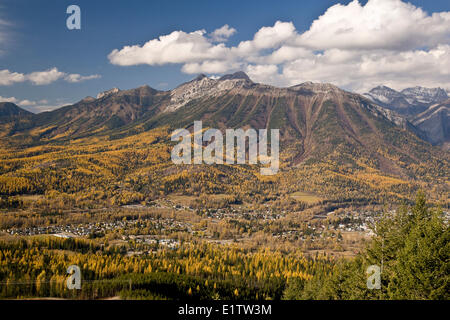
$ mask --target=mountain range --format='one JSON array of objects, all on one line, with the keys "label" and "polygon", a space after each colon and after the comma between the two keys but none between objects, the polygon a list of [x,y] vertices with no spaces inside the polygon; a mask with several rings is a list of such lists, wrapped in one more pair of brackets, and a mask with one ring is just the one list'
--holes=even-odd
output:
[{"label": "mountain range", "polygon": [[429,142],[435,145],[442,145],[445,150],[448,150],[448,146],[450,142],[449,123],[448,115],[450,111],[448,102],[450,97],[444,89],[440,88],[430,88],[418,87],[406,88],[400,92],[385,86],[378,86],[363,95],[384,108],[394,111],[403,116],[416,126],[422,133],[420,136]]},{"label": "mountain range", "polygon": [[[299,189],[327,193],[331,198],[339,189],[339,194],[359,194],[365,188],[398,194],[412,192],[421,186],[448,183],[443,181],[448,175],[448,154],[424,141],[423,131],[439,120],[446,126],[444,131],[438,131],[436,135],[444,136],[448,134],[447,118],[448,102],[423,111],[419,116],[424,120],[409,120],[386,106],[382,106],[366,96],[348,92],[330,84],[308,82],[286,88],[255,83],[242,71],[215,79],[202,75],[169,91],[161,91],[145,86],[129,90],[114,89],[99,94],[96,98],[88,97],[72,105],[33,115],[9,104],[0,104],[1,144],[17,150],[40,145],[61,145],[82,143],[79,148],[84,148],[86,141],[104,140],[120,144],[130,137],[138,141],[143,134],[164,128],[170,129],[185,128],[192,130],[194,120],[203,120],[203,128],[210,127],[224,129],[229,128],[280,129],[281,156],[281,172],[278,182],[286,181],[282,187],[294,191]],[[165,177],[178,174],[180,170],[197,171],[197,167],[168,169],[166,164],[160,174]],[[159,135],[156,141],[166,146],[171,144],[169,135]],[[137,163],[135,167],[126,165],[134,173],[143,170]],[[236,185],[243,185],[242,177],[237,176]],[[218,168],[224,175],[229,169],[224,166]],[[439,90],[433,97],[442,95]]]},{"label": "mountain range", "polygon": [[[344,91],[333,85],[308,82],[288,88],[281,88],[255,83],[243,71],[216,79],[212,79],[202,75],[169,91],[159,91],[146,86],[124,91],[115,88],[98,94],[96,98],[88,97],[75,104],[54,110],[33,115],[11,103],[0,108],[0,112],[7,114],[7,109],[14,107],[14,125],[7,134],[12,137],[22,137],[45,140],[61,139],[119,132],[123,134],[131,134],[143,129],[148,129],[163,125],[170,125],[174,127],[187,127],[196,120],[203,120],[207,125],[226,128],[252,127],[256,129],[267,128],[280,128],[283,141],[297,143],[301,142],[298,158],[305,157],[313,151],[314,138],[324,128],[334,127],[336,130],[334,138],[357,145],[367,144],[363,134],[379,134],[377,125],[404,129],[408,132],[419,133],[411,122],[387,108],[382,108],[359,95]],[[323,130],[324,140],[330,139]]]},{"label": "mountain range", "polygon": [[414,116],[424,111],[432,105],[442,102],[450,98],[447,93],[443,88],[431,88],[417,87],[407,88],[399,92],[386,86],[379,86],[372,89],[363,95],[379,105],[399,113],[408,117]]}]

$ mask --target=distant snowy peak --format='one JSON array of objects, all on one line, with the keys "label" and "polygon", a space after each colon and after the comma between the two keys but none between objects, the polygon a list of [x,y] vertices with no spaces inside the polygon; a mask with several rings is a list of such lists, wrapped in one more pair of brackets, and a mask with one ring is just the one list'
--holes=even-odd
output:
[{"label": "distant snowy peak", "polygon": [[447,93],[445,89],[439,88],[427,88],[416,86],[418,87],[409,88],[402,90],[401,93],[409,99],[415,101],[427,104],[431,104],[438,103],[444,101],[449,98]]},{"label": "distant snowy peak", "polygon": [[449,97],[446,91],[441,88],[425,88],[419,86],[405,89],[400,92],[386,86],[379,86],[374,88],[363,95],[379,105],[407,116],[415,115],[422,112],[432,105],[447,100]]},{"label": "distant snowy peak", "polygon": [[375,102],[390,103],[396,100],[397,99],[404,99],[404,96],[399,92],[386,86],[379,86],[374,88],[364,95],[370,99]]}]

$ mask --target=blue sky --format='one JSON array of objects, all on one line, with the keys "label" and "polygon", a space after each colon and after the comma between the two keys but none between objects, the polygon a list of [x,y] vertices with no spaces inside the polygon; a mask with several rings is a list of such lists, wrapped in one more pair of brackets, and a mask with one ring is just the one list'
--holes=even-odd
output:
[{"label": "blue sky", "polygon": [[[353,11],[343,8],[352,1],[313,0],[309,1],[255,1],[251,0],[203,1],[118,1],[88,0],[84,1],[42,0],[0,0],[0,98],[16,102],[30,110],[38,111],[52,108],[77,101],[88,95],[94,96],[99,92],[115,87],[126,89],[146,84],[161,90],[168,90],[185,81],[192,79],[197,71],[217,75],[243,69],[255,80],[282,86],[305,80],[330,81],[350,90],[361,91],[365,88],[355,86],[365,74],[361,71],[369,68],[365,62],[370,54],[383,54],[383,62],[421,49],[428,53],[445,51],[449,38],[448,28],[438,34],[424,34],[423,37],[437,39],[423,44],[409,41],[415,34],[395,34],[401,44],[397,47],[388,43],[376,42],[378,47],[372,47],[363,41],[357,47],[350,44],[340,47],[340,43],[331,46],[314,31],[308,39],[300,36],[310,29],[312,22],[325,13],[327,9],[339,3],[343,5],[342,15],[351,15]],[[222,54],[211,53],[200,59],[188,55],[177,63],[164,60],[154,63],[154,59],[145,60],[148,55],[157,54],[156,50],[145,51],[137,48],[132,57],[125,56],[125,52],[116,58],[114,64],[108,56],[114,50],[121,51],[124,46],[141,46],[153,39],[179,31],[188,34],[197,30],[206,30],[194,39],[207,49],[224,49]],[[419,83],[421,79],[429,86],[441,85],[450,90],[448,74],[444,73],[436,77],[424,73],[413,74],[400,70],[395,74],[398,64],[385,67],[396,70],[375,76],[371,72],[367,73],[369,86],[383,81],[395,87]],[[278,43],[275,38],[273,47],[266,45],[261,46],[255,41],[247,57],[233,53],[242,41],[251,41],[259,30],[264,27],[273,28],[277,21],[287,23],[274,31],[285,30],[289,34]],[[414,0],[411,7],[404,6],[399,9],[399,19],[409,19],[408,9],[413,13],[419,6],[428,13],[450,11],[450,2],[446,0],[420,1]],[[66,25],[66,7],[76,3],[81,9],[81,30],[67,30]],[[216,47],[219,43],[202,43],[211,39],[210,33],[225,25],[236,30],[224,43],[223,48]],[[55,67],[60,75],[57,79],[45,84],[33,82],[30,73],[50,70]],[[282,47],[296,48],[294,55],[276,61],[268,56]],[[357,70],[344,69],[350,65],[342,60],[342,56],[359,61],[361,68]],[[421,18],[427,25],[450,23],[450,17],[442,16],[440,20]],[[358,75],[353,79],[342,80],[335,75],[340,73],[339,68]],[[72,82],[63,80],[70,74],[93,77],[84,81]],[[384,2],[401,0],[372,0],[373,4],[383,6]],[[202,66],[202,61],[210,61],[215,67]],[[331,12],[328,20],[324,19],[324,27],[332,20]],[[391,21],[379,21],[382,28]],[[359,1],[362,9],[368,1]],[[18,80],[11,81],[13,72]],[[128,65],[129,61],[138,61],[133,65]],[[442,69],[442,65],[436,65],[436,70]],[[411,57],[421,64],[420,58]],[[303,68],[309,72],[298,73]],[[371,38],[369,33],[361,37]],[[333,65],[328,61],[338,61]],[[287,24],[292,23],[294,30]],[[425,64],[434,64],[427,60]],[[2,69],[4,78],[2,85]]]}]

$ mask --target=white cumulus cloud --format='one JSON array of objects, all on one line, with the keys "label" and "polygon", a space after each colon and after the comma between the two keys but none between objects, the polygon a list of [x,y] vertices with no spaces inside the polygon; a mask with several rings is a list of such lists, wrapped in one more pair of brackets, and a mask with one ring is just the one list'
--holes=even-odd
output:
[{"label": "white cumulus cloud", "polygon": [[200,73],[221,74],[240,69],[246,71],[254,81],[281,86],[295,85],[304,81],[330,82],[349,90],[363,92],[376,85],[385,84],[399,89],[409,86],[421,85],[425,86],[450,88],[450,12],[436,12],[429,14],[420,8],[401,0],[368,0],[364,6],[357,0],[348,3],[333,5],[317,18],[305,32],[301,33],[297,31],[293,22],[276,21],[273,26],[262,26],[251,39],[242,41],[235,46],[227,46],[224,42],[237,31],[227,25],[217,29],[208,35],[205,30],[190,32],[176,31],[149,41],[143,45],[133,45],[113,50],[108,57],[112,64],[123,66],[146,64],[151,65],[180,64],[183,72],[191,74]]},{"label": "white cumulus cloud", "polygon": [[347,5],[338,4],[331,7],[321,16],[313,22],[309,30],[302,34],[297,40],[298,44],[320,50],[333,48],[358,50],[363,49],[374,49],[405,50],[428,46],[433,46],[443,43],[447,43],[450,39],[450,12],[436,13],[429,15],[421,9],[399,0],[369,0],[365,6],[361,5],[358,0],[354,0]]},{"label": "white cumulus cloud", "polygon": [[154,65],[160,65],[172,63],[181,63],[200,62],[204,60],[221,59],[225,59],[230,52],[230,49],[226,48],[223,43],[215,45],[205,36],[206,32],[202,30],[192,32],[188,33],[181,31],[175,31],[167,35],[161,36],[157,39],[150,40],[142,46],[137,45],[131,46],[126,46],[120,50],[116,49],[111,52],[108,57],[111,63],[123,66],[127,66],[143,64]]},{"label": "white cumulus cloud", "polygon": [[351,51],[343,51],[337,49],[326,51],[322,54],[307,58],[300,58],[283,65],[282,76],[287,85],[294,85],[305,81],[328,82],[359,92],[365,92],[374,87],[383,84],[398,89],[418,85],[429,87],[450,87],[450,45],[441,45],[431,50],[415,50],[400,52],[362,52],[357,54]]},{"label": "white cumulus cloud", "polygon": [[0,85],[10,85],[18,82],[22,82],[26,80],[26,78],[24,74],[15,72],[12,72],[6,69],[4,70],[0,70]]},{"label": "white cumulus cloud", "polygon": [[[266,82],[267,79],[270,78],[274,80],[274,78],[279,78],[280,76],[278,72],[278,69],[277,65],[267,64],[269,65],[251,65],[247,66],[246,71],[246,72],[253,81],[260,82]],[[280,81],[280,79],[277,80]]]},{"label": "white cumulus cloud", "polygon": [[97,79],[101,78],[101,76],[97,74],[93,75],[85,76],[83,76],[79,74],[70,74],[66,76],[65,77],[64,79],[68,82],[72,83],[76,83],[88,80]]},{"label": "white cumulus cloud", "polygon": [[210,34],[212,41],[217,42],[226,42],[232,35],[236,33],[236,29],[235,29],[231,27],[227,24],[215,30]]},{"label": "white cumulus cloud", "polygon": [[14,97],[6,97],[0,96],[0,102],[7,102],[16,103],[19,101]]},{"label": "white cumulus cloud", "polygon": [[28,74],[13,72],[9,71],[8,69],[0,70],[0,85],[7,86],[12,84],[17,83],[28,81],[35,85],[46,85],[54,82],[60,79],[63,79],[67,82],[71,83],[75,83],[93,79],[96,79],[102,77],[99,75],[93,75],[83,76],[79,74],[71,74],[59,71],[56,67],[47,70],[32,72]]},{"label": "white cumulus cloud", "polygon": [[27,75],[26,79],[32,82],[33,84],[38,85],[44,85],[49,84],[65,76],[65,72],[61,72],[56,68],[51,68],[53,69],[45,70],[46,71],[33,72]]}]

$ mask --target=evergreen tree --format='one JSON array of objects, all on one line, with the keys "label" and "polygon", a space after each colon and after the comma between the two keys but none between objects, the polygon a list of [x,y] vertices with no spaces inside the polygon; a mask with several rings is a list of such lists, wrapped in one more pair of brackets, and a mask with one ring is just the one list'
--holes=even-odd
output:
[{"label": "evergreen tree", "polygon": [[[441,209],[432,210],[427,207],[425,195],[420,191],[417,196],[415,207],[408,209],[405,205],[395,212],[386,212],[376,224],[374,228],[375,235],[366,249],[352,261],[339,263],[330,275],[317,273],[310,281],[290,281],[284,293],[284,299],[436,299],[450,299],[450,233]],[[369,265],[381,266],[381,290],[369,290],[366,285],[367,278],[366,271]]]}]

